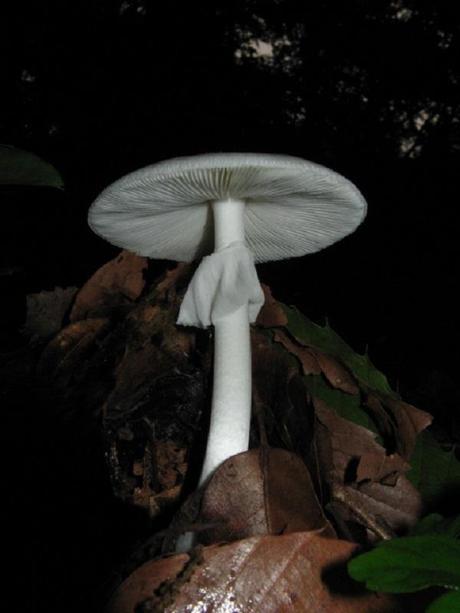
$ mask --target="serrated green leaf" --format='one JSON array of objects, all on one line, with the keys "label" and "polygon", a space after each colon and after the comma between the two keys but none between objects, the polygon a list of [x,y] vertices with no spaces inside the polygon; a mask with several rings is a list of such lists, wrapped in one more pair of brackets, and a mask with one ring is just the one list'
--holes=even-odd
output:
[{"label": "serrated green leaf", "polygon": [[428,515],[418,522],[409,532],[409,536],[414,536],[428,534],[439,534],[456,538],[460,538],[460,516],[449,518],[444,518],[442,515],[435,513]]},{"label": "serrated green leaf", "polygon": [[64,185],[62,177],[54,167],[34,154],[14,147],[4,145],[0,145],[0,185],[23,186],[35,186],[52,187],[61,189]]},{"label": "serrated green leaf", "polygon": [[337,389],[332,388],[324,379],[322,375],[309,375],[303,377],[307,387],[311,395],[322,400],[341,417],[366,428],[377,434],[378,430],[374,422],[362,407],[359,395],[352,395],[344,393]]},{"label": "serrated green leaf", "polygon": [[431,505],[446,491],[458,490],[460,493],[460,463],[457,459],[453,450],[444,451],[432,434],[428,431],[424,431],[418,436],[415,449],[410,461],[412,467],[406,475],[412,483],[420,492],[424,501],[427,505]]},{"label": "serrated green leaf", "polygon": [[385,375],[375,368],[367,355],[357,354],[329,325],[321,326],[312,322],[294,307],[290,307],[282,304],[283,309],[288,319],[287,328],[291,335],[303,343],[320,350],[337,358],[348,368],[359,381],[370,389],[397,398],[396,394],[392,390]]},{"label": "serrated green leaf", "polygon": [[348,570],[351,577],[358,581],[365,582],[367,588],[376,591],[395,593],[404,593],[418,591],[432,586],[453,587],[460,587],[460,542],[451,538],[440,536],[417,536],[400,538],[384,542],[371,551],[358,556],[348,563]]},{"label": "serrated green leaf", "polygon": [[426,613],[456,613],[460,612],[460,591],[453,590],[445,594],[438,598],[430,604],[426,610]]}]

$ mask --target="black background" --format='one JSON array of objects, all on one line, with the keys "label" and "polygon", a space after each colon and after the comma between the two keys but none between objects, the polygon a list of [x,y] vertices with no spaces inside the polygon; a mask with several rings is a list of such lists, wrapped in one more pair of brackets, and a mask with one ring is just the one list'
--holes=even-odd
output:
[{"label": "black background", "polygon": [[[155,3],[134,0],[67,3],[46,1],[37,4],[17,3],[15,13],[3,21],[2,51],[3,63],[0,140],[30,150],[52,162],[63,175],[67,189],[61,194],[46,190],[3,190],[2,265],[24,264],[27,291],[81,283],[101,264],[117,252],[88,232],[85,213],[92,200],[106,185],[131,170],[168,157],[211,151],[277,152],[298,155],[329,166],[355,182],[367,199],[370,212],[363,226],[345,241],[317,255],[260,267],[260,276],[280,299],[297,305],[309,316],[320,321],[324,316],[360,352],[368,345],[370,356],[393,380],[416,386],[436,371],[455,379],[457,358],[457,172],[459,157],[459,9],[450,2],[345,2],[214,2],[211,7],[171,1],[160,12]],[[258,55],[256,40],[272,45],[272,57]]]}]

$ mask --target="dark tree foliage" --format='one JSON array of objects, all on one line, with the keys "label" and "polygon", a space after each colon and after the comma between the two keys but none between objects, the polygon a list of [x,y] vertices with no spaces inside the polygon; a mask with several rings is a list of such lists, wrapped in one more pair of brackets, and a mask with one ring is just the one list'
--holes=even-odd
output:
[{"label": "dark tree foliage", "polygon": [[66,4],[61,2],[19,3],[1,45],[8,64],[4,80],[2,138],[38,150],[65,167],[68,181],[81,185],[83,167],[96,189],[122,172],[165,156],[219,149],[282,149],[352,169],[363,163],[387,164],[403,157],[433,159],[451,157],[458,144],[459,10],[455,3],[400,0],[369,3],[359,0],[344,3],[331,1],[221,2],[196,5],[173,1],[160,6],[147,0],[101,1]]}]

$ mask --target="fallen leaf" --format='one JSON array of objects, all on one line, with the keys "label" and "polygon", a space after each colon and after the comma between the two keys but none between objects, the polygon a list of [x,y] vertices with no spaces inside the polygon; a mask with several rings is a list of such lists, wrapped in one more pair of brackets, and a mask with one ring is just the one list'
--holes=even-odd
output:
[{"label": "fallen leaf", "polygon": [[276,327],[285,326],[287,323],[287,318],[281,305],[277,300],[273,298],[270,288],[264,284],[260,284],[264,293],[265,299],[264,303],[257,317],[256,324],[263,327]]},{"label": "fallen leaf", "polygon": [[70,314],[70,321],[75,322],[90,317],[108,316],[135,301],[143,291],[145,283],[144,274],[148,264],[148,259],[126,251],[122,251],[119,255],[95,272],[78,293]]},{"label": "fallen leaf", "polygon": [[174,442],[170,440],[165,440],[161,441],[157,441],[154,449],[155,457],[154,459],[159,487],[163,490],[173,489],[178,484],[178,475],[181,481],[185,476],[187,466],[185,449]]},{"label": "fallen leaf", "polygon": [[321,374],[321,368],[313,351],[305,347],[298,344],[294,341],[282,330],[276,330],[274,333],[274,340],[279,343],[293,355],[297,357],[301,364],[304,375],[317,374]]},{"label": "fallen leaf", "polygon": [[392,390],[385,375],[375,368],[367,355],[358,355],[328,324],[321,326],[311,321],[295,308],[282,305],[288,319],[287,330],[298,343],[318,350],[339,360],[351,372],[358,382],[367,388],[397,398],[396,394]]},{"label": "fallen leaf", "polygon": [[400,475],[394,485],[385,485],[381,483],[372,483],[368,482],[352,486],[343,486],[342,495],[339,500],[347,505],[347,511],[342,513],[342,519],[355,521],[375,533],[374,524],[381,523],[390,529],[393,534],[404,532],[416,524],[422,514],[422,503],[420,495],[404,475]]},{"label": "fallen leaf", "polygon": [[395,421],[393,417],[385,408],[379,397],[375,393],[369,392],[365,394],[363,403],[373,417],[376,424],[378,424],[378,429],[385,441],[389,441],[389,442],[395,450],[397,445],[396,441],[397,433],[395,429]]},{"label": "fallen leaf", "polygon": [[335,532],[323,513],[320,503],[316,495],[308,469],[299,457],[282,449],[263,450],[262,459],[262,467],[265,489],[265,508],[267,519],[268,532],[274,534],[318,530],[324,536],[336,536]]},{"label": "fallen leaf", "polygon": [[[207,363],[194,353],[195,330],[175,326],[176,293],[172,289],[159,292],[154,291],[133,306],[120,329],[123,350],[112,373],[112,388],[102,407],[104,432],[109,450],[107,455],[112,487],[116,496],[127,502],[146,509],[151,517],[156,517],[172,504],[178,501],[188,464],[186,452],[196,434],[205,396],[205,379],[208,368]],[[133,465],[142,465],[142,475],[133,475]]]},{"label": "fallen leaf", "polygon": [[432,416],[426,412],[419,409],[401,400],[381,394],[370,392],[365,399],[365,404],[374,416],[375,420],[379,425],[379,430],[387,440],[391,440],[395,450],[403,457],[407,460],[409,460],[414,450],[418,435],[430,425],[432,421]]},{"label": "fallen leaf", "polygon": [[326,378],[332,386],[348,394],[355,395],[359,394],[359,387],[349,371],[336,359],[322,352],[316,351],[315,354],[317,361]]},{"label": "fallen leaf", "polygon": [[149,561],[138,569],[118,588],[109,605],[106,613],[145,613],[149,611],[162,611],[166,613],[193,611],[226,611],[252,613],[299,612],[330,613],[395,613],[400,610],[392,596],[372,594],[362,589],[346,575],[345,564],[356,549],[355,545],[345,541],[325,538],[311,532],[302,532],[276,536],[254,537],[225,545],[207,547],[197,551],[188,559],[183,555]]},{"label": "fallen leaf", "polygon": [[232,541],[256,535],[285,533],[298,531],[321,530],[328,536],[336,534],[325,517],[318,500],[307,468],[299,457],[283,449],[260,448],[248,451],[234,456],[223,463],[214,474],[207,485],[203,495],[199,522],[204,525],[209,524],[210,528],[198,534],[200,541],[207,544],[220,541]]},{"label": "fallen leaf", "polygon": [[183,569],[189,560],[189,556],[185,554],[180,554],[174,556],[162,558],[161,560],[148,562],[140,567],[126,579],[113,596],[106,609],[106,613],[135,613],[139,604],[150,598],[158,587],[167,581],[173,580]]},{"label": "fallen leaf", "polygon": [[307,393],[300,374],[297,360],[289,353],[271,339],[271,333],[256,327],[251,330],[252,375],[254,396],[254,411],[258,420],[263,422],[263,427],[269,443],[272,447],[283,447],[298,454],[305,459],[309,456],[310,445],[314,432],[314,410],[307,402]]},{"label": "fallen leaf", "polygon": [[[351,480],[357,482],[364,480],[379,481],[392,474],[406,472],[410,466],[397,454],[387,454],[385,448],[376,442],[376,435],[367,429],[339,416],[333,411],[320,399],[314,397],[314,404],[317,417],[322,428],[318,430],[317,444],[324,449],[322,455],[324,462],[322,466],[327,480],[333,479],[343,483]],[[350,472],[350,462],[353,462],[354,470]],[[325,458],[329,453],[329,459]]]},{"label": "fallen leaf", "polygon": [[55,338],[51,340],[42,353],[37,368],[38,374],[55,377],[63,374],[71,377],[75,369],[80,369],[86,354],[99,337],[107,331],[109,327],[109,321],[105,318],[92,318],[82,321],[72,323],[65,327]]},{"label": "fallen leaf", "polygon": [[431,423],[433,419],[431,415],[401,400],[385,396],[380,396],[380,399],[387,411],[389,411],[395,422],[397,435],[396,437],[398,453],[407,460],[409,460],[415,448],[417,438],[420,432],[427,428]]},{"label": "fallen leaf", "polygon": [[174,267],[166,271],[160,281],[155,285],[154,292],[155,300],[162,302],[165,301],[170,303],[175,301],[177,294],[181,292],[182,288],[184,291],[192,275],[192,265],[187,263],[179,263]]},{"label": "fallen leaf", "polygon": [[57,286],[54,290],[30,294],[26,296],[27,308],[26,321],[24,327],[25,334],[33,340],[44,340],[48,339],[56,334],[61,330],[65,316],[69,309],[73,299],[78,290],[76,287],[69,287],[64,289]]},{"label": "fallen leaf", "polygon": [[406,462],[399,454],[389,454],[370,452],[364,452],[360,457],[356,470],[356,481],[359,482],[370,480],[376,482],[384,481],[388,484],[394,484],[398,475],[407,472],[410,468],[410,464]]},{"label": "fallen leaf", "polygon": [[370,511],[384,518],[387,523],[397,532],[408,529],[416,524],[420,517],[423,509],[422,500],[420,494],[405,475],[399,475],[395,485],[388,485],[381,483],[373,482],[366,482],[359,485],[358,489],[360,493],[371,499],[368,507]]}]

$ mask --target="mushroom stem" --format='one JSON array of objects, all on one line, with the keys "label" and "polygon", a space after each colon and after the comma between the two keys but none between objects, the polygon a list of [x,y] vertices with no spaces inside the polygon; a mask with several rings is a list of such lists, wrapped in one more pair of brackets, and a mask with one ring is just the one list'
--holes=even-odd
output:
[{"label": "mushroom stem", "polygon": [[214,361],[214,376],[210,426],[205,458],[200,479],[200,485],[224,461],[231,456],[248,449],[251,412],[251,359],[248,312],[248,306],[245,305],[215,324]]},{"label": "mushroom stem", "polygon": [[[235,311],[215,321],[213,396],[212,401],[210,426],[206,452],[200,480],[201,485],[224,460],[248,449],[251,412],[251,354],[248,303],[246,302]],[[215,251],[223,249],[236,242],[244,242],[244,202],[239,200],[216,201],[212,205],[214,217]]]}]

